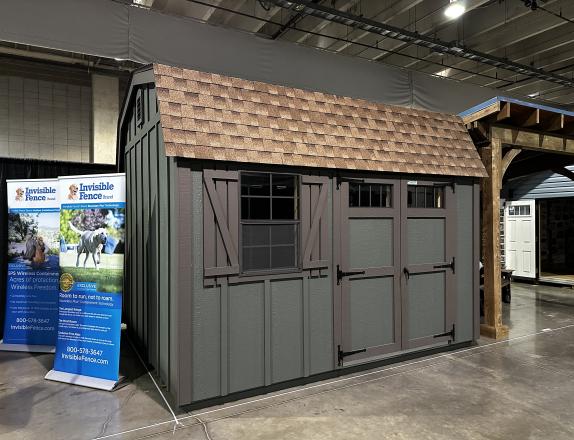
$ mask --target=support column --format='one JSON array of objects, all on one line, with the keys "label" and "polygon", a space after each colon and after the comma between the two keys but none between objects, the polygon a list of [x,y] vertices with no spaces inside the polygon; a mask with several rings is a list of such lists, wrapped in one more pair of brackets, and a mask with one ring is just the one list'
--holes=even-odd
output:
[{"label": "support column", "polygon": [[92,74],[92,110],[93,118],[92,151],[91,158],[93,163],[111,164],[115,164],[116,160],[116,150],[117,124],[119,112],[119,81],[117,77],[104,75]]},{"label": "support column", "polygon": [[502,177],[502,144],[500,140],[493,138],[490,145],[481,149],[481,157],[489,176],[483,179],[481,184],[482,194],[482,226],[483,248],[484,280],[484,322],[481,326],[481,335],[496,339],[505,337],[508,333],[508,327],[502,324],[501,275],[500,246],[500,193]]}]

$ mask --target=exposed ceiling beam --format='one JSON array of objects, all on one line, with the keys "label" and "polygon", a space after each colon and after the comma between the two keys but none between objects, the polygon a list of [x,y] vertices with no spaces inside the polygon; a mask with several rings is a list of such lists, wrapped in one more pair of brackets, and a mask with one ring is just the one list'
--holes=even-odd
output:
[{"label": "exposed ceiling beam", "polygon": [[[508,50],[511,46],[530,39],[539,38],[545,33],[555,28],[562,28],[566,31],[570,25],[563,21],[556,19],[548,21],[540,16],[535,12],[530,11],[527,13],[518,15],[517,17],[503,18],[500,22],[499,26],[488,34],[475,39],[469,38],[465,38],[465,45],[470,45],[483,53],[495,56],[506,56],[510,51]],[[470,70],[473,66],[472,60],[460,60],[455,66],[464,66]],[[569,2],[565,7],[564,14],[574,14],[574,2]]]},{"label": "exposed ceiling beam", "polygon": [[508,70],[521,74],[534,77],[566,86],[574,87],[574,81],[564,77],[550,73],[540,69],[485,54],[465,47],[426,36],[365,18],[357,16],[325,6],[302,0],[289,1],[285,0],[270,0],[275,4],[289,10],[295,9],[299,12],[303,12],[326,20],[364,30],[368,32],[430,49],[436,52],[453,55],[462,58]]}]

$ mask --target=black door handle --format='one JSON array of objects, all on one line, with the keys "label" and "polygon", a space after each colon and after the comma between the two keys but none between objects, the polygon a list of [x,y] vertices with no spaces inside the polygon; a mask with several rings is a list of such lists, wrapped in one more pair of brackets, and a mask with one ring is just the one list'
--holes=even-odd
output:
[{"label": "black door handle", "polygon": [[407,267],[404,267],[403,272],[407,280],[410,278],[410,273]]}]

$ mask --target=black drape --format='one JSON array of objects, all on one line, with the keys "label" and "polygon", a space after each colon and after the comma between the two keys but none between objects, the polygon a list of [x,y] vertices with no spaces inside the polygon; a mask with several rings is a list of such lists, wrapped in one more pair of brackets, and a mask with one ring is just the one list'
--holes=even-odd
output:
[{"label": "black drape", "polygon": [[107,173],[112,173],[117,171],[114,165],[91,164],[33,160],[7,159],[0,159],[0,339],[2,336],[4,327],[6,292],[7,258],[7,234],[8,230],[7,221],[7,202],[6,179],[21,179],[54,178],[59,176]]}]

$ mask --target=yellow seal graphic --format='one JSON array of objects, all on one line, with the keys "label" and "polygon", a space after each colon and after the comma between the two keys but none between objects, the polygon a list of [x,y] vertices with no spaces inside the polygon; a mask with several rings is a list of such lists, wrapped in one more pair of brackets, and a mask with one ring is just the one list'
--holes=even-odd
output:
[{"label": "yellow seal graphic", "polygon": [[70,273],[63,273],[60,278],[60,290],[64,292],[68,292],[71,290],[74,283],[74,279]]}]

